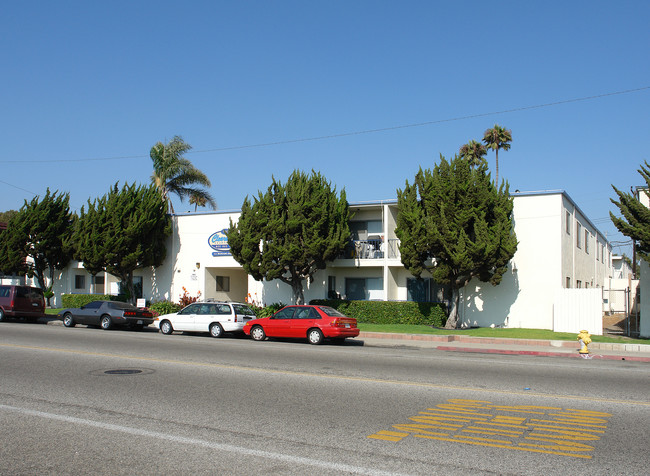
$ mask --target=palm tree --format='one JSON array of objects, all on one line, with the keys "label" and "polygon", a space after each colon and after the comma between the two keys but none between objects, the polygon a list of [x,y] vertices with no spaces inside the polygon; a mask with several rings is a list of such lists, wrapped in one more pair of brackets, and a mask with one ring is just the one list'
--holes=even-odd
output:
[{"label": "palm tree", "polygon": [[205,207],[207,201],[206,198],[195,194],[192,194],[189,199],[189,203],[195,205],[195,213],[197,210],[197,206]]},{"label": "palm tree", "polygon": [[205,174],[193,166],[189,160],[184,158],[183,154],[191,149],[190,145],[184,142],[180,136],[176,136],[166,144],[159,142],[152,147],[150,153],[154,168],[151,180],[160,191],[163,197],[169,204],[171,212],[175,212],[170,198],[171,193],[177,194],[181,201],[186,197],[194,195],[203,199],[215,210],[217,204],[207,190],[191,186],[197,184],[210,188],[211,183]]},{"label": "palm tree", "polygon": [[486,146],[474,140],[470,140],[468,143],[462,146],[459,151],[459,156],[468,160],[471,167],[476,167],[486,162],[484,157],[487,153],[487,149]]},{"label": "palm tree", "polygon": [[497,124],[493,128],[486,130],[484,134],[483,142],[487,147],[488,149],[495,150],[496,154],[496,183],[498,187],[499,172],[498,157],[498,151],[501,149],[506,150],[510,150],[510,143],[512,140],[511,130],[507,130]]}]

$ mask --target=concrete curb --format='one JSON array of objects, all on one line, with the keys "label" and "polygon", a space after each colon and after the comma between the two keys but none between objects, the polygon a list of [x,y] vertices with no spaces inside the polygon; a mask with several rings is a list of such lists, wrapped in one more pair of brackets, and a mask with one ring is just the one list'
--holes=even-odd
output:
[{"label": "concrete curb", "polygon": [[[542,347],[579,348],[578,340],[572,341],[528,339],[494,338],[477,337],[458,335],[438,335],[416,334],[383,333],[375,332],[360,332],[360,338],[389,339],[416,341],[439,342],[457,342],[477,344],[512,345]],[[594,342],[589,345],[589,349],[600,350],[630,352],[641,352],[650,354],[650,344],[602,343]]]},{"label": "concrete curb", "polygon": [[526,355],[552,357],[558,357],[581,358],[587,360],[595,359],[606,360],[621,360],[641,362],[650,362],[650,357],[638,356],[629,356],[596,354],[592,353],[586,355],[580,354],[576,351],[576,353],[560,352],[538,351],[499,349],[483,349],[468,347],[439,346],[435,349],[445,351],[475,353],[484,353],[510,355]]}]

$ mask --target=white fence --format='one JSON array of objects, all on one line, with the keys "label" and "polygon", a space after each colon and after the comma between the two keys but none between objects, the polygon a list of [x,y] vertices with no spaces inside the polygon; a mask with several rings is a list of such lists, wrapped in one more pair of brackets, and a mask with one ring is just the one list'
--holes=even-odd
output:
[{"label": "white fence", "polygon": [[603,335],[602,317],[603,313],[602,292],[602,288],[578,289],[559,289],[555,295],[553,315],[553,330],[556,332],[566,332],[577,333],[583,329],[594,335]]}]

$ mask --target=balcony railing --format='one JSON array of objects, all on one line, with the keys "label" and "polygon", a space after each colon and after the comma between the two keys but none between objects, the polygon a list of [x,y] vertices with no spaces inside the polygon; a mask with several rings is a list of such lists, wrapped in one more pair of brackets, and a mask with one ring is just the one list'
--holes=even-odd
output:
[{"label": "balcony railing", "polygon": [[348,259],[400,259],[399,246],[399,239],[390,239],[388,240],[352,240],[341,258]]}]

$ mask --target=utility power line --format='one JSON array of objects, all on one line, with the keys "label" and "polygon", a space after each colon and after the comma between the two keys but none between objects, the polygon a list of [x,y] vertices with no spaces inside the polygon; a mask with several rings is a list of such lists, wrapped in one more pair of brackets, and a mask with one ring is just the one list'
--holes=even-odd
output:
[{"label": "utility power line", "polygon": [[[187,154],[198,153],[215,152],[266,147],[278,145],[325,140],[351,136],[383,132],[458,121],[476,118],[543,108],[578,102],[593,100],[611,96],[634,93],[650,89],[650,85],[637,88],[563,100],[553,102],[475,114],[416,123],[407,124],[388,127],[355,131],[304,138],[293,139],[253,144],[196,150],[189,150]],[[103,161],[145,158],[149,155],[128,155],[122,156],[95,158],[43,160],[0,160],[0,163],[50,163]]]}]

